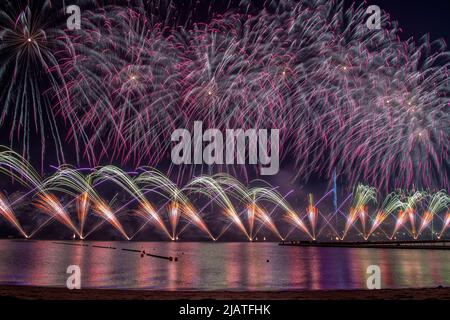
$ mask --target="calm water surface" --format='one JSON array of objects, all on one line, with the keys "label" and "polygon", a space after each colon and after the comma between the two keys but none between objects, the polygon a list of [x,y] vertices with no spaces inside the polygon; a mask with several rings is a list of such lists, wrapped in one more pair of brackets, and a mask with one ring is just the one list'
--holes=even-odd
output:
[{"label": "calm water surface", "polygon": [[[66,245],[61,242],[45,241],[24,241],[0,240],[0,284],[10,284],[64,287],[68,276],[65,271],[69,265],[78,265],[82,270],[82,288],[109,288],[167,290],[246,290],[345,289],[366,288],[366,270],[369,265],[380,265],[382,288],[450,286],[450,251],[353,248],[319,248],[281,247],[274,243],[187,243],[153,242],[82,242],[85,246]],[[143,250],[147,253],[178,257],[178,261],[169,261],[146,256],[142,258],[139,253],[121,250],[122,248]],[[116,250],[92,247],[96,246],[114,246]]]}]

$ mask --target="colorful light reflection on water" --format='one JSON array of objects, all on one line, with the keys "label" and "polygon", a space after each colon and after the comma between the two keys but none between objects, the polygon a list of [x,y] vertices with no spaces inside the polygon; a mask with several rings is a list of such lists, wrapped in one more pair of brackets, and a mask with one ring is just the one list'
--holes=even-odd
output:
[{"label": "colorful light reflection on water", "polygon": [[[448,251],[392,249],[350,248],[280,247],[275,243],[211,243],[139,242],[82,242],[88,246],[65,245],[49,241],[21,241],[1,240],[0,245],[0,284],[9,284],[64,287],[68,276],[65,271],[69,265],[79,265],[82,272],[82,287],[163,290],[296,290],[345,289],[366,288],[366,270],[369,265],[379,265],[382,273],[382,287],[386,288],[450,286],[450,255]],[[144,249],[147,253],[178,257],[178,262],[172,262],[146,256],[142,258],[138,253],[124,251],[120,248]],[[114,246],[117,250],[91,247],[95,245],[100,246]]]}]

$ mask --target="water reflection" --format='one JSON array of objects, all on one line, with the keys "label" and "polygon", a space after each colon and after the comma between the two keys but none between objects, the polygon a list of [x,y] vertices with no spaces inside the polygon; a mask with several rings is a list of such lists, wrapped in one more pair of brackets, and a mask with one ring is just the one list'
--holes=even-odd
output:
[{"label": "water reflection", "polygon": [[[19,241],[1,240],[0,245],[0,283],[7,284],[50,286],[64,287],[67,279],[66,269],[71,264],[79,265],[82,272],[82,287],[111,288],[181,290],[246,290],[343,289],[366,288],[366,270],[369,265],[379,265],[382,273],[382,288],[450,286],[450,256],[448,251],[336,248],[318,248],[280,247],[273,243],[214,243],[136,242],[83,242],[86,246],[66,245],[49,241]],[[173,262],[146,256],[142,258],[138,253],[123,251],[122,248],[145,250],[147,253],[178,257],[178,262]],[[117,247],[117,249],[96,248],[92,245]]]}]

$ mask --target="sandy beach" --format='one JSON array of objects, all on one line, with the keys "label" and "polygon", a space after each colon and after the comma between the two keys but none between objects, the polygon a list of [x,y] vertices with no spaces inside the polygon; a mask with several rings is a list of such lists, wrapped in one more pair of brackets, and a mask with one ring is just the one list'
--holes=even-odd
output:
[{"label": "sandy beach", "polygon": [[196,300],[202,300],[206,299],[213,300],[415,300],[440,299],[450,300],[450,287],[407,289],[356,290],[305,291],[291,291],[269,292],[265,291],[247,292],[215,291],[158,291],[136,290],[91,289],[71,290],[63,288],[32,287],[28,286],[9,286],[5,285],[0,287],[0,299],[49,300],[177,300],[181,299]]}]

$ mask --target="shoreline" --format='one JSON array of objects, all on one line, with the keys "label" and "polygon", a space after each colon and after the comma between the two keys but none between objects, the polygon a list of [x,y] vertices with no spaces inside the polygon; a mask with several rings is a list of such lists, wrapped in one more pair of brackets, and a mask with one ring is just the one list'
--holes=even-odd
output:
[{"label": "shoreline", "polygon": [[369,290],[326,290],[308,291],[304,290],[292,291],[248,291],[244,292],[240,291],[160,291],[138,290],[100,289],[92,289],[70,290],[63,288],[37,287],[32,286],[0,285],[0,300],[426,300],[430,299],[439,300],[450,300],[450,287],[422,288],[391,289]]}]

